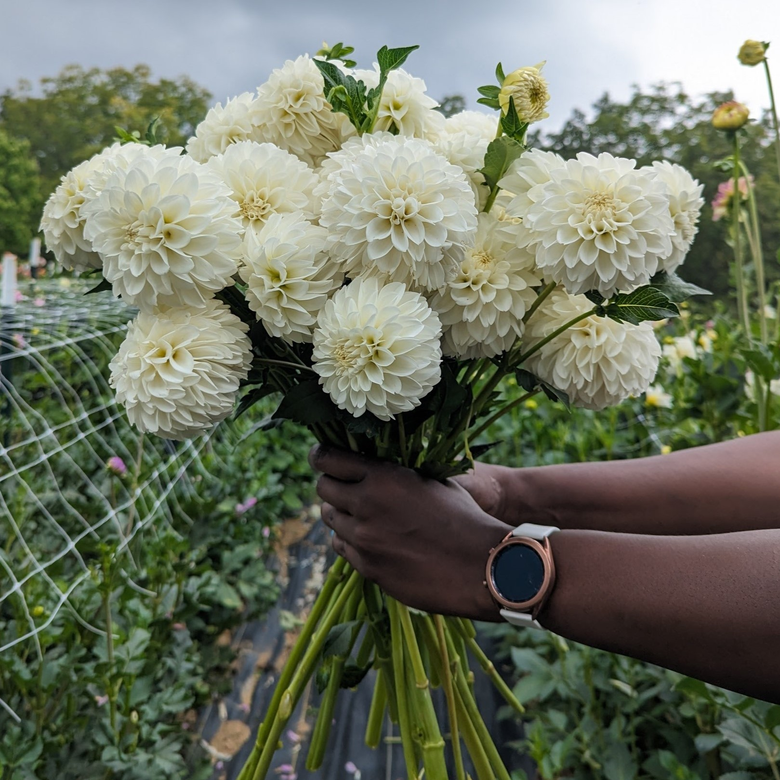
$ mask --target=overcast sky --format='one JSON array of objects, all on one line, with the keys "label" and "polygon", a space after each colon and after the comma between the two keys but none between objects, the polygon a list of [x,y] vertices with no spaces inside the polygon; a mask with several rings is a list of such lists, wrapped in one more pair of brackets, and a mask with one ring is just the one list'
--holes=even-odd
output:
[{"label": "overcast sky", "polygon": [[[432,97],[461,92],[473,104],[478,86],[492,81],[496,61],[502,61],[506,71],[545,60],[551,95],[549,129],[559,126],[576,106],[585,109],[606,90],[615,98],[627,98],[632,83],[645,87],[660,80],[680,81],[691,94],[732,88],[757,117],[768,102],[762,69],[741,67],[734,56],[745,38],[775,41],[773,62],[780,63],[780,0],[513,0],[389,0],[383,3],[366,0],[33,0],[0,0],[0,92],[15,85],[20,77],[36,82],[41,76],[54,75],[69,62],[104,68],[147,63],[156,76],[188,75],[213,93],[215,101],[254,88],[285,60],[339,39],[356,46],[360,66],[368,66],[379,46],[421,45],[408,62],[408,70],[425,80]],[[773,69],[780,89],[780,64]]]}]

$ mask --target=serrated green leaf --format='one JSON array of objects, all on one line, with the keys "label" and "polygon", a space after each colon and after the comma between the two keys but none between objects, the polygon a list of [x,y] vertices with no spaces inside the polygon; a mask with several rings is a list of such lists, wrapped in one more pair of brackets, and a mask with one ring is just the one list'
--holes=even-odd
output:
[{"label": "serrated green leaf", "polygon": [[316,380],[308,380],[293,387],[283,398],[273,415],[276,419],[288,419],[303,425],[309,425],[330,422],[338,416],[338,410]]},{"label": "serrated green leaf", "polygon": [[522,368],[518,368],[515,372],[516,379],[519,386],[527,392],[532,392],[539,387],[539,381],[537,377],[530,372]]},{"label": "serrated green leaf", "polygon": [[780,726],[780,705],[773,705],[767,712],[764,719],[764,723],[765,727],[768,731],[772,731]]},{"label": "serrated green leaf", "polygon": [[626,322],[637,325],[645,321],[655,321],[680,315],[679,310],[659,289],[645,285],[629,293],[615,295],[604,307],[604,315],[618,322]]},{"label": "serrated green leaf", "polygon": [[702,698],[708,701],[712,702],[713,698],[711,693],[703,681],[689,677],[685,677],[674,686],[676,691],[693,696]]},{"label": "serrated green leaf", "polygon": [[250,390],[241,398],[232,418],[237,419],[255,404],[261,400],[277,391],[269,385],[264,385],[259,387],[255,387]]},{"label": "serrated green leaf", "polygon": [[147,143],[151,146],[153,146],[159,143],[158,134],[158,130],[161,126],[161,120],[160,116],[154,116],[147,127],[144,138]]},{"label": "serrated green leaf", "polygon": [[319,70],[323,77],[325,88],[324,90],[327,95],[333,88],[344,85],[345,75],[338,67],[331,62],[315,59],[314,63]]},{"label": "serrated green leaf", "polygon": [[336,624],[328,633],[323,644],[322,655],[323,659],[335,656],[340,656],[344,657],[349,653],[356,630],[360,627],[361,621],[353,620],[347,622]]},{"label": "serrated green leaf", "polygon": [[675,274],[671,274],[661,271],[652,277],[649,284],[662,292],[668,299],[674,303],[680,303],[695,295],[711,295],[711,292],[694,284],[687,282]]},{"label": "serrated green leaf", "polygon": [[482,173],[488,186],[492,189],[498,186],[499,182],[507,172],[512,163],[522,155],[526,148],[516,140],[508,136],[503,136],[492,141],[488,146],[483,167],[479,172]]},{"label": "serrated green leaf", "polygon": [[391,71],[400,67],[412,52],[419,48],[419,45],[389,49],[385,45],[377,52],[377,59],[380,69],[380,73],[385,75]]},{"label": "serrated green leaf", "polygon": [[529,124],[521,121],[517,113],[513,97],[510,97],[506,112],[501,116],[501,124],[503,132],[507,135],[522,143]]},{"label": "serrated green leaf", "polygon": [[586,298],[596,305],[602,305],[606,300],[604,296],[596,290],[592,290],[585,293]]}]

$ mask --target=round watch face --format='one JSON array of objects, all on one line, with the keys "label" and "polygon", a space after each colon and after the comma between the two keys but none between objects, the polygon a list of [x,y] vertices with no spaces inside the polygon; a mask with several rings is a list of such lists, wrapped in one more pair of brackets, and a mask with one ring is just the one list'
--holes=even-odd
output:
[{"label": "round watch face", "polygon": [[493,561],[491,571],[493,583],[498,594],[507,601],[519,604],[531,601],[540,591],[545,581],[545,567],[541,556],[536,550],[526,544],[518,543],[505,546],[498,551]]}]

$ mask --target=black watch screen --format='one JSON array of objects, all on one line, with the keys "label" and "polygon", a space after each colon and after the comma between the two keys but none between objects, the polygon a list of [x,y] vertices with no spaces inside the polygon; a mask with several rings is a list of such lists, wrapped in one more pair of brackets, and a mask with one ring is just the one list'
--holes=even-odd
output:
[{"label": "black watch screen", "polygon": [[529,601],[541,591],[545,577],[545,569],[543,560],[537,551],[523,543],[509,544],[498,551],[492,565],[492,578],[497,592],[502,598],[515,603],[523,603]]}]

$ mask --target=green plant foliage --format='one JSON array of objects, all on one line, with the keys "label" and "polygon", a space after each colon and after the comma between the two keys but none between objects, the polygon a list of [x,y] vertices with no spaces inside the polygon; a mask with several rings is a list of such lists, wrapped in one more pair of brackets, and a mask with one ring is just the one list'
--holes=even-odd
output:
[{"label": "green plant foliage", "polygon": [[0,254],[4,251],[9,251],[21,256],[27,256],[29,244],[36,232],[40,209],[42,205],[38,166],[32,154],[30,145],[27,141],[13,138],[3,131],[0,125]]}]

